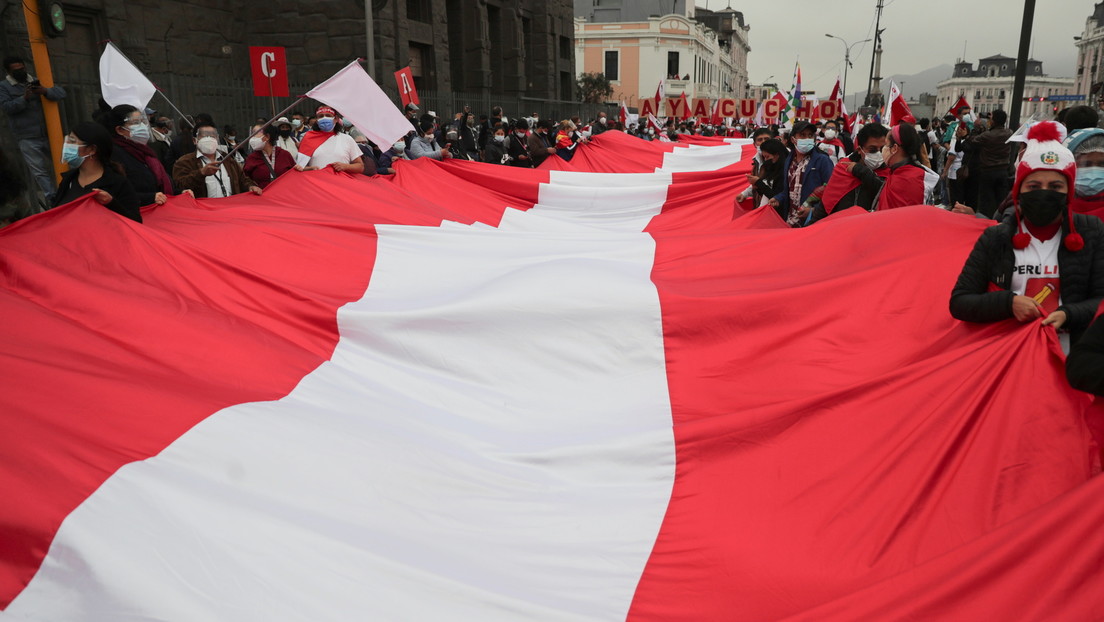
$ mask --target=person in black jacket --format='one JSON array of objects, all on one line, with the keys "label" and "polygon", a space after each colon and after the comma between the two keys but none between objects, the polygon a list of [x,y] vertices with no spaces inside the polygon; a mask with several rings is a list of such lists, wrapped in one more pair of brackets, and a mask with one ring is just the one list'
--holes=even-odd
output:
[{"label": "person in black jacket", "polygon": [[[782,141],[776,138],[771,138],[759,144],[759,155],[760,163],[754,173],[747,176],[750,187],[754,207],[759,207],[778,192],[783,185],[784,163],[790,153]],[[743,212],[739,207],[738,215]]]},{"label": "person in black jacket", "polygon": [[55,196],[54,207],[73,201],[94,192],[96,201],[110,210],[138,222],[142,222],[137,195],[118,164],[112,162],[112,140],[106,129],[97,123],[86,122],[77,125],[65,139],[62,158],[71,170],[63,174]]},{"label": "person in black jacket", "polygon": [[1073,388],[1099,396],[1104,396],[1104,320],[1098,319],[1093,322],[1070,352],[1066,365],[1067,378]]},{"label": "person in black jacket", "polygon": [[858,148],[852,153],[837,164],[820,203],[814,209],[811,222],[816,222],[835,212],[857,207],[867,211],[871,210],[885,182],[885,178],[879,174],[885,165],[882,150],[888,141],[889,129],[879,123],[868,123],[861,128],[857,135]]},{"label": "person in black jacket", "polygon": [[524,118],[520,118],[515,121],[513,130],[506,140],[507,152],[511,159],[509,163],[511,166],[525,168],[532,168],[533,164],[533,160],[530,154],[527,143],[527,135],[529,128],[528,122]]},{"label": "person in black jacket", "polygon": [[122,166],[125,174],[135,191],[140,205],[164,204],[169,196],[174,195],[171,177],[154,151],[148,144],[151,134],[151,129],[145,114],[132,105],[123,104],[101,112],[96,118],[110,133],[113,141],[112,160]]},{"label": "person in black jacket", "polygon": [[1063,346],[1077,342],[1082,332],[1088,327],[1104,297],[1104,224],[1097,218],[1070,212],[1075,175],[1074,156],[1059,142],[1060,136],[1056,123],[1044,121],[1030,129],[1026,148],[1017,167],[1013,193],[1015,216],[982,232],[951,293],[950,312],[957,319],[974,322],[991,322],[1014,318],[1023,323],[1042,319],[1042,324],[1062,330]]}]

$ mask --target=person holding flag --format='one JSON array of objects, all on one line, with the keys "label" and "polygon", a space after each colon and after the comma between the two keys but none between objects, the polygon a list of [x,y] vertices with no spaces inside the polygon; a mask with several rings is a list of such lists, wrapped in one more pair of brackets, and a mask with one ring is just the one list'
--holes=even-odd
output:
[{"label": "person holding flag", "polygon": [[1073,213],[1071,206],[1076,174],[1075,156],[1060,142],[1061,135],[1054,121],[1043,121],[1032,127],[1027,136],[1027,144],[1017,167],[1012,193],[1016,216],[984,230],[960,273],[950,298],[950,313],[957,319],[970,322],[993,322],[1011,319],[1024,323],[1036,321],[1060,331],[1059,336],[1067,352],[1093,320],[1104,297],[1104,223],[1092,216]]},{"label": "person holding flag", "polygon": [[353,138],[341,131],[340,116],[332,107],[323,105],[316,110],[316,128],[304,134],[298,148],[299,152],[296,158],[298,170],[315,170],[330,166],[336,171],[357,174],[363,173],[364,169],[363,155]]},{"label": "person holding flag", "polygon": [[786,158],[784,167],[785,177],[782,191],[769,200],[769,204],[785,216],[784,219],[790,226],[797,227],[804,225],[813,207],[810,203],[810,198],[819,197],[812,202],[818,201],[830,179],[834,167],[827,155],[816,148],[815,127],[807,121],[798,121],[794,125],[789,137],[792,148],[790,155]]},{"label": "person holding flag", "polygon": [[813,211],[811,222],[816,222],[836,212],[855,207],[870,211],[874,204],[875,199],[880,193],[889,169],[885,165],[882,149],[886,144],[889,130],[881,124],[872,123],[863,126],[857,136],[858,148],[851,154],[836,165],[820,203]]}]

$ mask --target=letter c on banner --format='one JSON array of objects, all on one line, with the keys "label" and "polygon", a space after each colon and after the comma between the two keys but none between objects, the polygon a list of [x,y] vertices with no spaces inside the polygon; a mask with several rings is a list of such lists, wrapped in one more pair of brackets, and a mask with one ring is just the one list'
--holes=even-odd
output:
[{"label": "letter c on banner", "polygon": [[270,62],[274,63],[276,58],[275,53],[271,52],[265,52],[261,54],[261,71],[263,75],[270,78],[275,77],[277,72],[274,68],[270,68],[269,64]]},{"label": "letter c on banner", "polygon": [[770,120],[774,120],[777,119],[781,111],[782,103],[778,100],[773,98],[765,101],[763,107],[764,117]]}]

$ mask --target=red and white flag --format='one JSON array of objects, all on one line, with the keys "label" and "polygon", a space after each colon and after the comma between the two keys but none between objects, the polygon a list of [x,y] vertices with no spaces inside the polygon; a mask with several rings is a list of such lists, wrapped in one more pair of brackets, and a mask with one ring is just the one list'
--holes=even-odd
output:
[{"label": "red and white flag", "polygon": [[582,167],[590,150],[602,153],[611,173],[530,169],[467,162],[403,161],[391,178],[350,177],[327,170],[286,173],[257,195],[199,200],[183,195],[144,210],[144,225],[123,218],[85,198],[0,229],[3,390],[0,394],[0,620],[687,620],[1094,619],[1104,607],[1101,570],[1104,479],[1095,475],[1084,414],[1089,398],[1067,387],[1054,331],[1037,323],[964,324],[913,301],[918,292],[944,296],[986,223],[921,205],[874,214],[845,210],[808,229],[789,229],[769,206],[732,220],[732,197],[746,185],[752,146],[675,146],[608,132],[583,146],[569,165]]},{"label": "red and white flag", "polygon": [[390,145],[410,132],[411,128],[409,121],[371,77],[365,71],[358,61],[354,61],[310,91],[306,95],[337,109],[343,117],[348,119],[375,144],[382,146]]},{"label": "red and white flag", "polygon": [[915,123],[916,119],[912,114],[911,110],[903,96],[901,91],[895,82],[891,82],[889,100],[886,106],[886,126],[891,127],[902,122],[910,123]]},{"label": "red and white flag", "polygon": [[655,96],[655,102],[657,109],[661,106],[665,98],[665,82],[662,78],[658,83],[657,90]]}]

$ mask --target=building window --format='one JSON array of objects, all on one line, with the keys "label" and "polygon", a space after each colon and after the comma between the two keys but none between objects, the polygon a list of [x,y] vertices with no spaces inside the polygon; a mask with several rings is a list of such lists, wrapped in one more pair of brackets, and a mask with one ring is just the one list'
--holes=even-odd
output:
[{"label": "building window", "polygon": [[411,20],[427,23],[431,21],[431,13],[430,0],[406,0],[406,8],[407,18]]},{"label": "building window", "polygon": [[966,68],[964,67],[961,72],[964,76],[965,75],[968,73],[968,68]]},{"label": "building window", "polygon": [[679,56],[679,52],[675,51],[669,51],[667,55],[667,74],[668,78],[678,79],[680,77]]},{"label": "building window", "polygon": [[604,54],[604,72],[605,76],[608,80],[615,81],[620,80],[618,68],[619,54],[617,50],[607,50]]},{"label": "building window", "polygon": [[975,94],[975,99],[981,99],[982,95],[982,91],[981,90],[977,90]]},{"label": "building window", "polygon": [[1002,66],[1001,64],[1001,71],[1007,71],[1008,67],[1007,64],[1003,64]]},{"label": "building window", "polygon": [[564,36],[559,36],[559,55],[561,59],[571,59],[571,39]]},{"label": "building window", "polygon": [[1003,89],[999,91],[999,98],[1003,100],[1006,96],[1006,91]]}]

